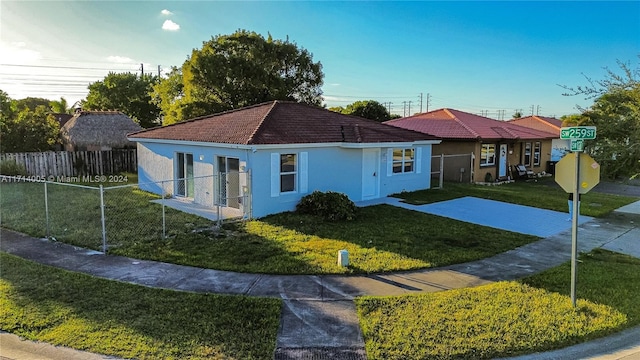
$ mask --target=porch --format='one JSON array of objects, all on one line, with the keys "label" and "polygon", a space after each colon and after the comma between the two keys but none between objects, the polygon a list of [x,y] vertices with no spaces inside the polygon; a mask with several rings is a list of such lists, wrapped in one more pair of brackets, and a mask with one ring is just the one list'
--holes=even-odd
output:
[{"label": "porch", "polygon": [[243,212],[239,209],[217,205],[210,207],[195,203],[192,199],[177,198],[173,198],[152,200],[153,203],[162,204],[167,207],[187,213],[202,217],[213,221],[233,219],[239,219],[244,217]]}]

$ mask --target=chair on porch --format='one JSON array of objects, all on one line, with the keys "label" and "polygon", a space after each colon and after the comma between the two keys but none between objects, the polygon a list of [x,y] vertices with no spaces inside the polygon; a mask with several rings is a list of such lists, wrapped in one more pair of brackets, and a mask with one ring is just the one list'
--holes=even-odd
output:
[{"label": "chair on porch", "polygon": [[517,164],[519,165],[514,165],[514,171],[517,176],[518,179],[523,179],[527,180],[531,179],[535,179],[537,178],[535,173],[531,170],[527,169],[523,164]]}]

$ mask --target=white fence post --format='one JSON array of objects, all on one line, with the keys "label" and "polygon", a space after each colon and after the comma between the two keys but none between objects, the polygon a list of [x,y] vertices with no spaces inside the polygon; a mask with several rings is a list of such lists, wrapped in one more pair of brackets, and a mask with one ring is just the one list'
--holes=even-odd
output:
[{"label": "white fence post", "polygon": [[440,164],[439,183],[439,187],[437,188],[441,189],[443,188],[444,174],[444,154],[441,154],[440,159]]}]

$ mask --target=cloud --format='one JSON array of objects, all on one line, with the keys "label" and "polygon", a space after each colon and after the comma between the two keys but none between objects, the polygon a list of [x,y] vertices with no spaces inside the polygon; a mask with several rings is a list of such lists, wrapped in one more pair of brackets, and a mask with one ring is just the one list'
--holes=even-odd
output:
[{"label": "cloud", "polygon": [[167,15],[165,16],[172,15],[174,14],[170,11],[166,9],[163,9],[161,12],[162,15]]},{"label": "cloud", "polygon": [[162,29],[165,30],[172,31],[176,31],[180,29],[180,25],[179,25],[171,20],[165,20],[165,21],[162,26]]},{"label": "cloud", "polygon": [[23,42],[13,42],[9,44],[4,43],[0,42],[0,61],[3,62],[15,64],[33,63],[36,62],[42,58],[42,54],[38,51],[27,48],[27,44]]},{"label": "cloud", "polygon": [[122,63],[133,63],[136,62],[132,59],[128,57],[118,56],[108,56],[107,59],[109,62]]},{"label": "cloud", "polygon": [[328,85],[332,86],[339,86],[342,84],[338,83],[332,83]]}]

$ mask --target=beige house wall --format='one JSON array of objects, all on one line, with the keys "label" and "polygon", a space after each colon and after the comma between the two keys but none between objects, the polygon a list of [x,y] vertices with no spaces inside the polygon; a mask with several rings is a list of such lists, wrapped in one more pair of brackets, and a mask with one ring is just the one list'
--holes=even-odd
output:
[{"label": "beige house wall", "polygon": [[[453,141],[443,140],[441,144],[433,145],[433,155],[436,156],[442,154],[448,155],[459,154],[468,154],[473,152],[475,156],[474,167],[473,171],[474,175],[472,182],[483,182],[487,173],[491,173],[491,179],[495,180],[498,175],[500,144],[507,144],[507,164],[508,168],[507,173],[512,179],[516,177],[516,174],[512,174],[513,166],[524,162],[524,155],[525,143],[531,142],[531,164],[524,165],[536,173],[547,171],[547,162],[551,160],[552,144],[552,139],[543,139],[537,140],[513,142],[487,141],[483,143],[491,143],[496,145],[496,157],[494,165],[480,166],[481,152],[483,142],[479,141]],[[536,141],[541,143],[540,157],[540,161],[539,165],[533,165],[533,154]]]}]

